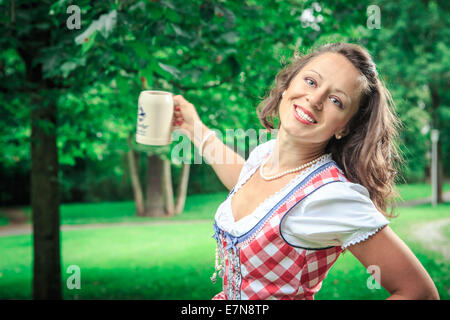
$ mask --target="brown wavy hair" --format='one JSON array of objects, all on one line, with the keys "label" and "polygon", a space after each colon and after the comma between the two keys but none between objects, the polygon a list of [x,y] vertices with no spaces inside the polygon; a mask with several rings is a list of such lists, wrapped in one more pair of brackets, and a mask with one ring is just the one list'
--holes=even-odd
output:
[{"label": "brown wavy hair", "polygon": [[[279,118],[279,107],[283,91],[288,89],[290,82],[308,62],[324,53],[335,53],[343,55],[360,71],[360,79],[362,83],[361,97],[358,111],[348,122],[348,134],[338,140],[333,136],[329,141],[324,152],[330,153],[345,175],[351,182],[361,184],[369,191],[370,197],[377,209],[389,218],[395,217],[393,214],[396,203],[395,199],[400,196],[395,187],[395,182],[399,168],[404,163],[397,142],[402,123],[395,113],[395,106],[390,93],[378,75],[375,64],[367,50],[355,44],[338,42],[321,46],[302,56],[294,56],[293,61],[282,69],[276,76],[274,85],[269,94],[257,107],[257,114],[262,125],[269,130],[274,130],[274,120]],[[391,207],[390,213],[386,212],[388,207]]]}]

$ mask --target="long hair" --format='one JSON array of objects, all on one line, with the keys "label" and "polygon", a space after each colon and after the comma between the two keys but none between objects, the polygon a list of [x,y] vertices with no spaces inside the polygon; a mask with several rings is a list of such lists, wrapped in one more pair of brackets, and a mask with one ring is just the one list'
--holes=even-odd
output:
[{"label": "long hair", "polygon": [[[394,184],[400,166],[403,162],[397,142],[402,124],[394,111],[395,106],[390,93],[378,75],[375,65],[369,53],[363,48],[355,44],[343,43],[334,43],[322,46],[302,56],[295,57],[291,63],[285,67],[276,75],[274,87],[270,91],[269,95],[257,106],[257,114],[261,123],[265,128],[270,130],[274,129],[274,120],[279,117],[279,105],[282,98],[282,91],[287,90],[292,79],[313,59],[324,53],[335,53],[343,55],[360,71],[360,78],[362,85],[361,97],[358,111],[349,121],[349,133],[341,139],[331,138],[326,146],[325,153],[331,153],[333,158],[351,182],[361,184],[369,191],[370,197],[377,209],[386,216],[392,218],[398,194]],[[391,207],[391,212],[387,212],[387,206]]]}]

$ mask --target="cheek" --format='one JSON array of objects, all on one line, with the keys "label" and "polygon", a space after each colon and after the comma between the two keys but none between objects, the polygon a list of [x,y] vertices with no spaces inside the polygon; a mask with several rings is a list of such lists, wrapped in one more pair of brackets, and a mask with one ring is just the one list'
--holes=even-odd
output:
[{"label": "cheek", "polygon": [[291,85],[289,89],[293,91],[292,92],[300,93],[304,93],[311,89],[303,80],[304,79],[299,79],[299,81],[294,82],[296,83],[291,83]]},{"label": "cheek", "polygon": [[329,132],[332,134],[337,131],[344,127],[348,122],[348,117],[340,115],[334,114],[332,115],[328,115],[330,116],[326,118],[325,124]]},{"label": "cheek", "polygon": [[283,99],[280,101],[279,108],[279,113],[280,117],[286,116],[287,113],[290,112],[290,108],[289,101],[287,99]]}]

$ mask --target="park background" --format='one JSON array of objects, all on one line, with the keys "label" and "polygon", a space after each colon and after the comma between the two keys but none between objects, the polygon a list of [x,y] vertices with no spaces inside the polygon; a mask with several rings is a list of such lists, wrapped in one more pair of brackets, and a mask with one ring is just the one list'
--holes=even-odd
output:
[{"label": "park background", "polygon": [[[450,204],[445,202],[449,189],[450,157],[449,28],[449,1],[215,1],[211,0],[175,1],[42,1],[0,0],[0,100],[0,299],[209,299],[220,290],[220,283],[213,285],[209,280],[214,268],[213,215],[228,193],[208,164],[183,163],[169,157],[174,146],[143,148],[134,142],[138,97],[141,90],[156,89],[181,94],[195,105],[202,120],[208,127],[222,131],[241,128],[243,132],[228,143],[247,155],[254,146],[245,137],[245,129],[263,129],[256,115],[256,106],[268,92],[278,71],[294,57],[322,44],[339,41],[357,43],[367,48],[377,65],[377,69],[393,96],[398,114],[403,123],[398,142],[405,160],[397,181],[401,199],[391,226],[413,251],[434,280],[442,300],[450,297],[449,226]],[[317,299],[384,299],[390,295],[382,288],[378,289],[364,268],[350,253],[341,256],[325,280]],[[439,205],[430,205],[431,129],[439,129],[438,156]]]}]

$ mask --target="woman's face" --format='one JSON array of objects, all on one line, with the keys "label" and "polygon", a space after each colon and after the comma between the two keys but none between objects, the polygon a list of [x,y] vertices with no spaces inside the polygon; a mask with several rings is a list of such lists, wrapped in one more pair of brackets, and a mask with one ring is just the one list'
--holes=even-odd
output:
[{"label": "woman's face", "polygon": [[292,80],[279,105],[280,125],[280,130],[284,130],[291,138],[301,141],[307,141],[313,143],[327,143],[332,136],[341,133],[343,137],[347,134],[346,125],[358,109],[361,89],[359,79],[360,73],[343,55],[332,53],[325,53],[313,59],[307,64],[302,69]]}]

